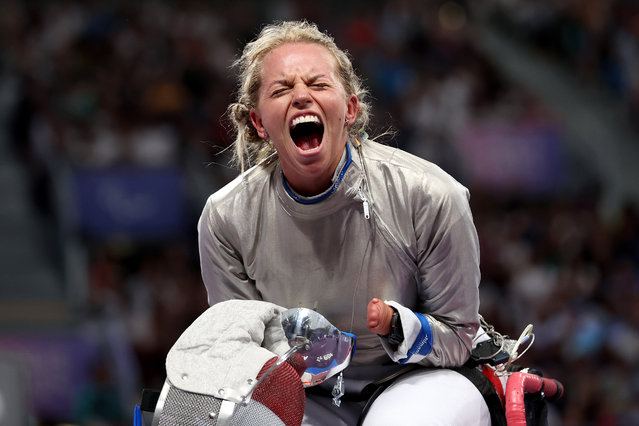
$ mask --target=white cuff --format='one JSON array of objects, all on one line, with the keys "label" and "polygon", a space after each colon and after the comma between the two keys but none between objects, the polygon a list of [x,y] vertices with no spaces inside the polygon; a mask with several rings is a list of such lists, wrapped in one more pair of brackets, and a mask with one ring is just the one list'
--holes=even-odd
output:
[{"label": "white cuff", "polygon": [[[422,327],[421,323],[413,311],[394,301],[385,301],[385,303],[396,309],[400,316],[404,338],[403,342],[398,347],[396,351],[393,350],[388,342],[386,338],[380,338],[382,345],[389,356],[394,362],[398,362],[407,358],[408,352],[414,344],[420,332]],[[415,354],[410,359],[405,361],[412,363],[422,360],[425,356]]]}]

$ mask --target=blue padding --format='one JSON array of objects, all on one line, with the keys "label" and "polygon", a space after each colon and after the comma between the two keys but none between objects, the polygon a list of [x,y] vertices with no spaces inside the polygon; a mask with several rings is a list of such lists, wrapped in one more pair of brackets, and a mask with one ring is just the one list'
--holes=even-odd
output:
[{"label": "blue padding", "polygon": [[345,332],[341,331],[341,333],[348,336],[352,338],[353,342],[353,346],[351,356],[351,358],[352,360],[356,351],[357,343],[357,336],[354,334],[347,332]]},{"label": "blue padding", "polygon": [[139,405],[136,405],[134,411],[134,419],[133,426],[143,426],[141,410]]},{"label": "blue padding", "polygon": [[413,345],[408,352],[407,357],[399,361],[400,364],[405,364],[414,355],[426,356],[432,351],[433,343],[432,328],[427,318],[422,314],[414,312],[421,324],[421,329]]}]

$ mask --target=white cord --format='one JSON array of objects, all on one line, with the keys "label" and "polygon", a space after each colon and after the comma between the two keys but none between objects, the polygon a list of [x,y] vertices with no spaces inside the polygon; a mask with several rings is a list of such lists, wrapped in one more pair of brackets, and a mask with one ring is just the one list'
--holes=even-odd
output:
[{"label": "white cord", "polygon": [[[497,375],[503,375],[510,374],[509,369],[513,362],[514,362],[523,356],[530,348],[533,345],[535,338],[533,331],[533,324],[529,324],[523,331],[517,341],[511,344],[512,340],[508,340],[508,344],[505,346],[511,346],[504,349],[509,353],[509,357],[508,361],[497,369]],[[527,343],[528,339],[530,341],[521,353],[518,352],[523,343]]]}]

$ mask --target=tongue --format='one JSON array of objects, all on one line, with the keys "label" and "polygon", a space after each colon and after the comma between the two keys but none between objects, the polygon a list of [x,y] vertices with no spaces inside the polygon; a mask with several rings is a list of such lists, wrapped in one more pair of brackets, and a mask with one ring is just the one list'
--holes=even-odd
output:
[{"label": "tongue", "polygon": [[309,150],[317,147],[322,143],[320,138],[317,134],[308,135],[297,138],[295,142],[298,147],[303,150]]}]

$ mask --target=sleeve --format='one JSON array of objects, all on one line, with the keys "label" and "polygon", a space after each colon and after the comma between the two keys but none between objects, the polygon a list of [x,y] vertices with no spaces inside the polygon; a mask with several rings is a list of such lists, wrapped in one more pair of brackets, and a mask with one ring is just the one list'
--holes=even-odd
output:
[{"label": "sleeve", "polygon": [[440,197],[439,201],[429,198],[430,207],[418,207],[414,218],[418,249],[419,282],[418,287],[418,305],[414,311],[392,301],[386,301],[400,313],[405,341],[394,351],[383,341],[384,347],[394,361],[401,363],[418,363],[429,366],[453,367],[463,365],[470,356],[473,339],[479,327],[479,244],[470,209],[468,190],[456,182],[453,187]]},{"label": "sleeve", "polygon": [[235,234],[232,225],[225,223],[218,211],[212,197],[210,197],[205,206],[197,225],[201,274],[208,296],[208,305],[213,305],[219,302],[232,299],[261,300],[261,296],[257,290],[254,282],[247,274],[238,245],[229,236]]}]

